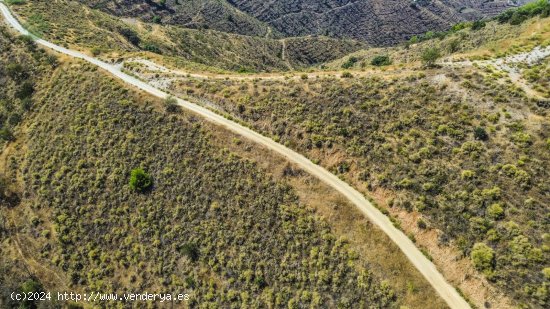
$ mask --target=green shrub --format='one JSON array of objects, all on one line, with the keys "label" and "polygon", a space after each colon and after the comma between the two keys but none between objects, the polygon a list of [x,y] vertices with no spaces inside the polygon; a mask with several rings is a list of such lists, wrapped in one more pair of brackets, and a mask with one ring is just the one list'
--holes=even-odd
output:
[{"label": "green shrub", "polygon": [[168,96],[164,101],[164,105],[166,112],[171,113],[177,113],[181,110],[179,105],[178,104],[177,99],[172,96]]},{"label": "green shrub", "polygon": [[40,292],[42,289],[42,285],[38,282],[31,279],[26,281],[21,285],[21,292],[26,293],[33,293]]},{"label": "green shrub", "polygon": [[461,178],[464,179],[472,179],[475,175],[475,173],[473,171],[469,170],[463,170],[461,173]]},{"label": "green shrub", "polygon": [[493,249],[483,243],[476,243],[473,248],[471,254],[471,258],[475,267],[487,275],[491,274],[494,268],[494,264],[495,258]]},{"label": "green shrub", "polygon": [[26,44],[26,45],[32,49],[34,49],[36,46],[35,39],[33,36],[29,35],[21,35],[17,38],[20,40]]},{"label": "green shrub", "polygon": [[243,66],[240,66],[237,70],[238,73],[252,73],[252,70],[249,69]]},{"label": "green shrub", "polygon": [[512,136],[512,140],[518,145],[522,147],[527,147],[531,145],[532,143],[532,137],[527,133],[521,132],[517,132]]},{"label": "green shrub", "polygon": [[418,228],[422,229],[426,229],[427,227],[427,225],[425,221],[421,219],[420,218],[417,222],[417,224]]},{"label": "green shrub", "polygon": [[341,66],[344,69],[348,69],[352,67],[358,62],[358,58],[353,56],[351,57],[349,57],[347,61]]},{"label": "green shrub", "polygon": [[511,25],[518,25],[522,23],[527,19],[528,19],[528,16],[519,11],[517,11],[513,13],[509,21]]},{"label": "green shrub", "polygon": [[148,174],[142,169],[141,168],[137,168],[133,170],[132,170],[129,183],[130,188],[134,191],[139,192],[145,192],[151,188],[153,184],[153,182],[152,177]]},{"label": "green shrub", "polygon": [[441,56],[440,50],[436,47],[431,47],[424,50],[421,56],[422,62],[428,67],[432,67],[436,64],[435,63]]},{"label": "green shrub", "polygon": [[199,250],[198,246],[194,243],[187,243],[180,247],[179,251],[187,257],[192,261],[194,261],[198,260],[199,254]]},{"label": "green shrub", "polygon": [[489,137],[485,129],[481,127],[476,127],[474,131],[474,136],[476,140],[486,141],[488,138]]},{"label": "green shrub", "polygon": [[499,23],[504,23],[508,22],[511,18],[514,12],[513,10],[508,10],[504,12],[497,16],[497,19]]},{"label": "green shrub", "polygon": [[28,81],[23,82],[17,91],[15,95],[16,95],[16,97],[22,100],[27,98],[31,96],[33,94],[34,90],[34,86],[32,82],[27,80]]},{"label": "green shrub", "polygon": [[349,72],[343,72],[341,76],[343,78],[353,78],[353,74],[352,74]]},{"label": "green shrub", "polygon": [[119,33],[129,41],[132,45],[137,46],[139,45],[141,41],[137,33],[133,30],[129,28],[122,28],[118,30]]},{"label": "green shrub", "polygon": [[148,51],[159,54],[161,53],[160,49],[154,44],[149,42],[147,42],[143,44],[142,48],[143,50]]},{"label": "green shrub", "polygon": [[376,56],[372,59],[371,64],[375,66],[382,66],[389,65],[391,64],[391,60],[389,56],[387,55],[379,55],[377,56]]},{"label": "green shrub", "polygon": [[19,113],[15,112],[16,113],[11,114],[8,121],[9,125],[13,126],[13,127],[17,125],[21,122],[22,118],[22,117]]},{"label": "green shrub", "polygon": [[458,23],[453,26],[452,26],[451,30],[452,32],[456,32],[464,29],[467,28],[468,24],[467,22],[461,22],[459,23]]},{"label": "green shrub", "polygon": [[9,77],[17,81],[23,80],[27,78],[28,78],[28,74],[25,69],[21,64],[17,63],[11,63],[6,66],[6,72]]},{"label": "green shrub", "polygon": [[478,30],[484,28],[486,25],[485,21],[479,20],[478,20],[474,22],[473,21],[471,29],[475,31],[476,30]]},{"label": "green shrub", "polygon": [[458,39],[452,39],[448,44],[448,51],[451,53],[453,53],[459,50],[460,46],[460,40]]},{"label": "green shrub", "polygon": [[495,203],[488,207],[487,212],[490,217],[496,220],[501,219],[504,217],[504,210],[500,204],[496,203]]},{"label": "green shrub", "polygon": [[0,139],[6,141],[12,141],[15,139],[13,134],[10,129],[6,128],[4,128],[0,130]]},{"label": "green shrub", "polygon": [[[41,284],[33,279],[29,279],[22,284],[20,288],[21,293],[25,293],[25,294],[42,292],[43,288]],[[36,303],[36,299],[34,300],[24,299],[26,300],[23,300],[20,307],[18,308],[37,308]]]},{"label": "green shrub", "polygon": [[95,57],[100,55],[102,51],[101,52],[101,48],[97,47],[93,47],[91,50],[92,55]]}]

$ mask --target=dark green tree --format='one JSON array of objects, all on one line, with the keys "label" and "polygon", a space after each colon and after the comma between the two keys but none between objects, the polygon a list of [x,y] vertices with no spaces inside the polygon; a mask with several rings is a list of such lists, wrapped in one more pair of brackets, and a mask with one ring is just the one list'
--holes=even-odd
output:
[{"label": "dark green tree", "polygon": [[34,85],[31,81],[27,80],[28,81],[23,82],[20,87],[16,92],[16,97],[20,99],[24,99],[30,97],[34,92]]},{"label": "dark green tree", "polygon": [[375,66],[382,66],[389,65],[391,64],[391,60],[389,56],[385,55],[379,55],[377,56],[376,56],[372,59],[371,64]]},{"label": "dark green tree", "polygon": [[489,137],[485,129],[481,127],[476,127],[474,131],[474,135],[475,139],[484,141],[488,139]]},{"label": "dark green tree", "polygon": [[12,141],[15,139],[13,134],[10,129],[6,128],[4,128],[0,130],[0,139],[6,141]]},{"label": "dark green tree", "polygon": [[180,247],[179,251],[186,256],[192,261],[196,261],[198,259],[199,255],[199,250],[198,246],[194,243],[187,243]]},{"label": "dark green tree", "polygon": [[[42,292],[43,290],[42,285],[38,282],[32,279],[29,279],[22,284],[20,288],[20,291],[25,294],[32,293]],[[20,307],[18,308],[27,308],[31,309],[33,308],[37,308],[36,301],[34,300],[29,300],[27,299],[22,302]]]},{"label": "dark green tree", "polygon": [[153,184],[153,180],[151,176],[144,171],[144,170],[140,168],[137,168],[133,170],[132,169],[129,185],[132,190],[137,192],[141,192],[141,193],[145,192],[151,188]]},{"label": "dark green tree", "polygon": [[356,57],[352,56],[351,58],[350,56],[344,64],[342,64],[342,68],[344,69],[348,69],[352,67],[357,63],[359,59]]}]

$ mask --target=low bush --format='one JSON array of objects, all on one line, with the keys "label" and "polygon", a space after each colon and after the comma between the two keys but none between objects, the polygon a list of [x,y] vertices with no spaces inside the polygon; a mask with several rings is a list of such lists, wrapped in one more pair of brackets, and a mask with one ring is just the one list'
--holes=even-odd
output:
[{"label": "low bush", "polygon": [[347,72],[343,72],[341,76],[341,78],[352,78],[354,77],[352,73],[345,71]]},{"label": "low bush", "polygon": [[488,275],[492,274],[494,267],[495,257],[493,249],[483,243],[476,243],[473,248],[471,254],[471,258],[475,267],[479,270]]},{"label": "low bush", "polygon": [[166,112],[171,113],[177,113],[181,111],[181,107],[180,107],[176,98],[172,96],[168,96],[164,101],[164,105]]},{"label": "low bush", "polygon": [[438,59],[441,57],[441,53],[439,49],[435,47],[431,47],[424,50],[421,55],[422,62],[423,62],[425,66],[429,67],[433,67]]},{"label": "low bush", "polygon": [[341,67],[344,69],[349,69],[353,67],[358,61],[359,59],[357,57],[351,56],[353,57],[349,57],[346,61]]},{"label": "low bush", "polygon": [[372,59],[371,64],[375,66],[384,66],[389,65],[391,64],[391,60],[389,56],[387,55],[379,55],[377,56],[376,56]]},{"label": "low bush", "polygon": [[471,29],[475,31],[484,28],[486,26],[486,22],[482,20],[477,20],[472,23]]}]

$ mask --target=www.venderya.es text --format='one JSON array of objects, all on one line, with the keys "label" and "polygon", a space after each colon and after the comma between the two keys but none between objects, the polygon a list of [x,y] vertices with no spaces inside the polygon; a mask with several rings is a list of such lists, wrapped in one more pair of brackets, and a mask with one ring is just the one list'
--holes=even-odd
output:
[{"label": "www.venderya.es text", "polygon": [[184,293],[150,293],[146,292],[142,293],[109,293],[91,292],[87,293],[65,292],[58,292],[54,293],[48,292],[31,292],[27,293],[13,292],[11,294],[11,299],[15,301],[50,301],[54,300],[61,301],[84,302],[102,302],[106,301],[129,302],[141,301],[150,302],[178,302],[190,300],[190,294]]}]

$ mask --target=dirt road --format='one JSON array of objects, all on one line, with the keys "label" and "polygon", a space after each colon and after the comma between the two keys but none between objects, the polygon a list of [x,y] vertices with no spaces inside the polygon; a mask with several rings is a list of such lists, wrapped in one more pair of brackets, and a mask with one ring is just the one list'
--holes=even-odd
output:
[{"label": "dirt road", "polygon": [[[341,193],[360,209],[365,216],[382,230],[404,253],[411,262],[427,280],[451,308],[470,308],[469,304],[461,297],[454,287],[450,285],[432,263],[414,244],[405,234],[394,226],[390,220],[375,207],[359,192],[330,172],[322,167],[313,163],[302,155],[256,132],[203,107],[178,98],[178,105],[201,116],[207,120],[230,130],[285,157],[312,175],[318,178]],[[128,84],[159,98],[165,98],[170,95],[154,87],[123,72],[115,66],[73,50],[70,50],[41,39],[36,39],[36,43],[66,55],[87,61],[103,69]],[[6,21],[14,28],[22,34],[28,35],[28,33],[0,0],[0,10]]]}]

